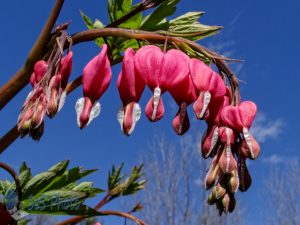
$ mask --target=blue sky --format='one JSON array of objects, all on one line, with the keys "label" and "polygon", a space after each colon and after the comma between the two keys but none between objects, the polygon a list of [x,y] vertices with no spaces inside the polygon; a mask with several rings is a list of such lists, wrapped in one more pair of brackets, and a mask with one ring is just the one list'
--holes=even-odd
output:
[{"label": "blue sky", "polygon": [[[193,1],[181,0],[176,15],[189,11],[205,11],[206,13],[201,19],[202,23],[212,25],[221,25],[225,27],[219,35],[201,41],[202,44],[234,58],[245,59],[244,63],[231,64],[241,81],[241,93],[243,99],[256,101],[259,109],[259,113],[255,127],[254,132],[261,141],[262,153],[259,159],[250,165],[254,181],[252,188],[243,196],[243,203],[250,209],[249,218],[254,223],[253,216],[258,216],[258,221],[262,221],[261,207],[262,203],[261,188],[270,163],[279,163],[299,156],[297,139],[298,135],[296,131],[300,129],[298,95],[300,78],[299,73],[299,55],[300,49],[299,12],[300,2],[295,0],[279,1],[262,1],[258,0],[246,1],[230,0],[226,1],[214,0]],[[116,114],[121,102],[119,98],[116,86],[116,80],[120,69],[117,65],[113,70],[113,80],[108,90],[100,101],[102,105],[101,115],[86,129],[82,131],[77,128],[74,106],[76,101],[81,95],[81,89],[77,90],[70,95],[63,110],[53,120],[46,119],[46,130],[43,137],[38,144],[27,138],[16,141],[5,153],[0,156],[0,160],[8,163],[16,169],[24,160],[32,167],[34,172],[45,170],[51,165],[63,159],[70,159],[73,166],[81,165],[86,168],[99,168],[100,172],[90,177],[101,186],[105,187],[105,179],[109,168],[114,164],[125,162],[128,170],[137,160],[139,155],[147,152],[146,143],[152,140],[154,134],[163,134],[172,139],[179,140],[172,129],[171,123],[174,113],[170,98],[166,98],[165,103],[167,111],[162,121],[155,124],[148,122],[144,115],[138,124],[132,136],[128,138],[121,133],[116,118]],[[23,63],[26,56],[44,24],[54,1],[25,1],[10,0],[1,3],[0,16],[2,34],[0,38],[0,85],[4,84],[18,69]],[[72,19],[70,34],[86,29],[79,15],[80,9],[93,18],[98,18],[107,24],[106,5],[106,0],[95,0],[85,1],[74,0],[65,2],[58,24]],[[0,112],[1,136],[16,123],[20,107],[30,89],[27,87]],[[84,66],[99,50],[93,42],[74,46],[74,63],[72,79],[80,74]],[[202,131],[205,127],[203,123],[193,123],[194,129]],[[150,98],[148,90],[141,101],[142,108]],[[4,174],[0,173],[5,178],[9,178]]]}]

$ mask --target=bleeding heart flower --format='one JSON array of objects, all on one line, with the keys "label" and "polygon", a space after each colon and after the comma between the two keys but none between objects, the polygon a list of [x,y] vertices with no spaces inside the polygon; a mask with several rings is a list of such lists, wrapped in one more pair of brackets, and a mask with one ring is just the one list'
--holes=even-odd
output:
[{"label": "bleeding heart flower", "polygon": [[220,171],[219,163],[218,162],[221,155],[220,156],[221,151],[219,151],[218,154],[215,155],[211,162],[205,178],[205,187],[207,190],[214,186],[215,183],[217,178]]},{"label": "bleeding heart flower", "polygon": [[59,73],[58,75],[53,76],[50,81],[49,85],[47,89],[47,103],[48,101],[47,108],[47,115],[51,118],[57,113],[58,109],[59,99],[60,99],[59,92],[60,85],[62,77]]},{"label": "bleeding heart flower", "polygon": [[179,106],[179,109],[172,123],[174,129],[177,134],[182,135],[189,129],[190,125],[187,109],[187,106],[193,102],[194,102],[197,97],[196,94],[194,86],[191,78],[189,74],[179,74],[183,76],[181,80],[177,79],[177,83],[173,83],[173,84],[169,89],[169,91],[172,96],[176,102]]},{"label": "bleeding heart flower", "polygon": [[239,186],[239,178],[237,169],[236,169],[232,171],[231,172],[228,177],[227,181],[227,185],[228,189],[231,193],[234,193],[238,190]]},{"label": "bleeding heart flower", "polygon": [[46,74],[46,73],[48,66],[47,62],[44,61],[44,60],[40,60],[36,62],[34,66],[34,70],[30,78],[30,82],[33,88],[43,79]]},{"label": "bleeding heart flower", "polygon": [[130,135],[133,131],[137,122],[140,118],[141,114],[141,108],[138,102],[144,90],[145,86],[145,82],[139,74],[135,72],[134,59],[135,54],[133,48],[128,48],[125,52],[122,66],[122,70],[119,75],[117,83],[118,88],[120,97],[122,101],[123,105],[118,111],[117,118],[121,126],[122,131],[127,135]]},{"label": "bleeding heart flower", "polygon": [[198,98],[194,104],[193,108],[197,118],[202,120],[207,112],[210,102],[215,99],[223,97],[226,93],[226,87],[221,77],[208,66],[201,61],[197,59],[191,59],[189,64],[191,76],[197,91],[198,91]]},{"label": "bleeding heart flower", "polygon": [[99,102],[97,101],[103,94],[107,89],[111,80],[112,74],[109,60],[107,56],[107,48],[108,48],[106,44],[104,44],[101,52],[88,63],[85,67],[83,71],[82,77],[83,93],[84,97],[79,99],[76,103],[77,121],[79,127],[82,128],[86,127],[92,120],[100,114],[101,107]]},{"label": "bleeding heart flower", "polygon": [[240,132],[242,132],[244,128],[249,129],[250,129],[251,126],[254,119],[256,115],[257,109],[256,104],[250,101],[244,101],[238,106],[228,106],[223,109],[221,114],[221,118],[224,125],[228,126]]},{"label": "bleeding heart flower", "polygon": [[145,110],[147,118],[151,121],[157,121],[163,117],[164,111],[164,106],[161,97],[163,93],[171,88],[173,84],[178,82],[188,75],[189,71],[189,65],[188,67],[189,57],[185,54],[178,50],[172,49],[164,53],[158,46],[149,45],[139,49],[135,56],[135,67],[137,71],[144,80],[154,94],[148,103]]}]

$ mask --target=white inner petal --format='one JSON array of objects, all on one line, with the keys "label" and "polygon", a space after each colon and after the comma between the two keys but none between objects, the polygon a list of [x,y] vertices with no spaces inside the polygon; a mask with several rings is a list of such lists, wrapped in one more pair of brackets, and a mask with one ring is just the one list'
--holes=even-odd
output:
[{"label": "white inner petal", "polygon": [[89,120],[86,126],[88,126],[91,122],[92,120],[99,116],[99,115],[101,111],[101,106],[99,102],[95,102],[92,108],[90,115]]},{"label": "white inner petal", "polygon": [[129,135],[133,132],[136,124],[139,120],[141,116],[141,108],[139,104],[137,103],[135,103],[133,107],[132,116],[132,125],[130,130],[128,134]]},{"label": "white inner petal", "polygon": [[232,146],[228,145],[226,147],[226,172],[229,172],[230,161],[231,147]]},{"label": "white inner petal", "polygon": [[237,192],[239,185],[240,181],[239,180],[238,172],[236,170],[235,173],[235,179],[236,179],[238,183],[235,190],[233,191],[236,192]]},{"label": "white inner petal", "polygon": [[249,130],[248,129],[244,127],[243,130],[243,135],[245,139],[247,144],[250,151],[251,157],[254,159],[255,156],[254,155],[252,144]]},{"label": "white inner petal", "polygon": [[65,90],[61,93],[61,94],[59,102],[58,111],[59,112],[63,107],[64,106],[67,93]]},{"label": "white inner petal", "polygon": [[118,111],[117,114],[117,119],[121,127],[121,130],[124,131],[123,128],[123,124],[125,113],[124,112],[124,108],[125,107],[121,106]]},{"label": "white inner petal", "polygon": [[213,135],[211,141],[211,146],[209,152],[206,156],[207,157],[208,157],[216,145],[218,140],[218,127],[216,127],[213,132]]},{"label": "white inner petal", "polygon": [[158,87],[157,87],[154,89],[153,102],[154,107],[152,115],[152,120],[155,120],[158,107],[160,98],[161,96],[161,89]]},{"label": "white inner petal", "polygon": [[79,98],[76,103],[75,106],[75,108],[77,116],[77,123],[80,128],[80,115],[83,109],[84,105],[84,98],[82,97],[83,98]]},{"label": "white inner petal", "polygon": [[202,118],[204,115],[207,109],[208,105],[209,104],[211,99],[211,95],[210,92],[206,91],[204,94],[204,98],[203,107],[201,112],[199,116],[199,118]]}]

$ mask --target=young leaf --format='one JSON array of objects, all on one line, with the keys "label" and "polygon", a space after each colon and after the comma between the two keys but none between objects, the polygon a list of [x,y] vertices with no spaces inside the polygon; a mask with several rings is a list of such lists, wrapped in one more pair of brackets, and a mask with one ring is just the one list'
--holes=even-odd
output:
[{"label": "young leaf", "polygon": [[[132,0],[109,0],[108,3],[108,10],[109,18],[111,23],[121,18],[135,9],[139,5],[132,6]],[[140,25],[142,21],[142,12],[140,12],[135,15],[118,26],[119,27],[124,28],[135,29],[139,28]]]},{"label": "young leaf", "polygon": [[19,174],[20,174],[27,169],[29,169],[26,163],[27,162],[23,162],[19,170]]},{"label": "young leaf", "polygon": [[[104,27],[104,25],[100,20],[96,19],[94,23],[92,21],[86,14],[81,11],[80,12],[81,16],[84,22],[87,27],[87,28],[91,30],[91,29],[100,28]],[[100,47],[105,43],[103,38],[99,38],[95,39],[96,44]]]},{"label": "young leaf", "polygon": [[76,167],[66,171],[65,172],[62,176],[57,177],[42,190],[41,192],[58,189],[62,188],[72,183],[74,183],[80,179],[98,170],[84,170],[80,167]]},{"label": "young leaf", "polygon": [[86,193],[69,190],[59,190],[53,191],[46,192],[42,195],[37,198],[34,198],[26,200],[21,203],[21,209],[29,213],[37,214],[42,213],[40,214],[63,215],[83,215],[92,216],[99,215],[99,213],[92,209],[84,205],[83,206],[83,202],[88,195]]},{"label": "young leaf", "polygon": [[20,183],[21,188],[23,188],[32,177],[32,176],[31,172],[29,168],[28,168],[24,170],[20,173],[19,177]]},{"label": "young leaf", "polygon": [[[158,7],[150,14],[144,18],[140,27],[141,30],[146,30],[150,31],[159,30],[158,27],[162,27],[166,28],[168,27],[168,23],[166,19],[169,15],[170,16],[175,13],[176,9],[176,5],[178,4],[180,0],[168,0],[164,2]],[[164,21],[164,23],[161,22]],[[167,29],[162,29],[165,30]]]},{"label": "young leaf", "polygon": [[174,19],[169,21],[169,29],[171,33],[171,35],[180,36],[187,38],[191,40],[196,41],[208,36],[212,35],[218,32],[222,27],[218,26],[209,26],[201,24],[198,20],[205,13],[201,12],[189,12],[185,14]]},{"label": "young leaf", "polygon": [[33,196],[37,194],[43,189],[53,180],[58,176],[61,176],[65,171],[68,165],[69,161],[63,161],[51,167],[47,172],[45,172],[41,173],[35,176],[30,180],[27,183],[23,189],[23,194],[22,196],[23,200],[29,197],[30,195]]},{"label": "young leaf", "polygon": [[105,192],[104,190],[93,187],[93,182],[83,182],[81,183],[72,189],[74,191],[80,192],[84,192],[84,193],[88,194],[89,197],[93,197],[98,194],[101,193]]}]

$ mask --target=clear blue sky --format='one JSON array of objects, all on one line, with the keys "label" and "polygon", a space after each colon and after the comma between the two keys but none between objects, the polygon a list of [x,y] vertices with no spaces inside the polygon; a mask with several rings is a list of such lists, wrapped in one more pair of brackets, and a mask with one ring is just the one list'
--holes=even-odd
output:
[{"label": "clear blue sky", "polygon": [[[214,0],[191,1],[181,0],[176,16],[188,11],[206,11],[201,22],[211,25],[224,25],[224,30],[215,37],[205,39],[202,44],[215,49],[232,57],[247,60],[232,67],[238,72],[237,76],[247,84],[241,83],[242,99],[253,100],[257,103],[260,113],[255,131],[260,135],[262,151],[260,158],[250,166],[253,175],[254,183],[250,191],[243,195],[243,203],[248,207],[251,224],[255,224],[256,218],[261,221],[263,204],[261,191],[263,181],[270,163],[280,163],[299,156],[298,135],[296,131],[300,129],[298,96],[300,78],[299,69],[300,35],[299,24],[300,18],[299,14],[300,2],[295,0],[279,1],[262,1],[258,0],[246,1],[230,0],[226,1]],[[109,89],[101,99],[102,109],[101,115],[86,129],[82,131],[77,128],[74,106],[76,101],[81,95],[81,89],[76,90],[67,99],[66,104],[62,111],[53,120],[46,119],[46,129],[43,137],[38,144],[27,138],[16,141],[5,153],[0,156],[0,160],[8,163],[16,168],[25,160],[32,168],[34,173],[46,169],[51,165],[63,159],[70,159],[73,166],[81,165],[86,168],[99,168],[100,172],[90,177],[101,186],[105,186],[107,172],[111,165],[126,162],[127,169],[137,161],[139,155],[147,152],[146,144],[152,139],[154,134],[164,134],[174,140],[178,139],[172,129],[171,123],[174,113],[171,102],[166,99],[167,112],[162,121],[155,124],[149,123],[144,115],[130,138],[124,136],[120,131],[116,118],[116,114],[121,102],[119,98],[116,86],[116,80],[120,69],[117,65],[113,70],[113,79]],[[2,31],[0,38],[0,85],[4,84],[17,70],[23,63],[26,56],[39,33],[50,11],[54,1],[23,1],[11,0],[1,2],[0,17]],[[70,28],[70,34],[86,29],[80,17],[79,10],[83,11],[93,18],[98,18],[107,24],[106,0],[93,0],[87,1],[67,0],[64,6],[58,22],[73,21]],[[27,86],[0,114],[0,132],[1,136],[16,123],[20,107],[29,90]],[[72,79],[80,74],[84,66],[99,50],[93,42],[74,46],[74,63]],[[141,100],[142,108],[149,98],[148,90]],[[203,131],[204,127],[203,123],[198,129]],[[199,123],[193,124],[196,128]]]}]

